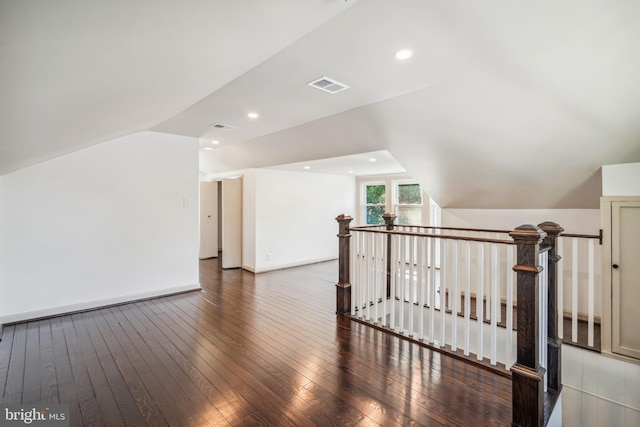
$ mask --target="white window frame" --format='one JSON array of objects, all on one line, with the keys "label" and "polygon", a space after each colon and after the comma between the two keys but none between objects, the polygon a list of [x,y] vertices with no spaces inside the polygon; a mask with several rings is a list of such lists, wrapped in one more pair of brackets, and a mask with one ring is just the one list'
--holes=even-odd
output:
[{"label": "white window frame", "polygon": [[[418,181],[413,179],[405,179],[401,180],[392,180],[392,201],[393,211],[395,215],[399,216],[399,207],[420,207],[420,222],[422,222],[422,210],[424,202],[424,196],[422,187]],[[399,203],[399,186],[407,184],[417,184],[420,189],[420,204],[403,204]],[[423,225],[421,224],[410,224],[413,225]]]}]

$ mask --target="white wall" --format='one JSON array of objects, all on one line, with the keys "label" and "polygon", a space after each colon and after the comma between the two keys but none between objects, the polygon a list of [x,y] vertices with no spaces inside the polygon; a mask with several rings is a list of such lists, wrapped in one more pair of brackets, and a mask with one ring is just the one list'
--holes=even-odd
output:
[{"label": "white wall", "polygon": [[[244,268],[258,272],[338,258],[338,251],[337,231],[338,225],[334,218],[340,214],[354,212],[355,188],[355,178],[346,176],[285,171],[266,169],[256,169],[254,173],[253,191],[255,196],[254,216],[255,220],[255,264],[250,264],[251,256],[245,257]],[[250,195],[251,191],[245,187],[245,192]],[[245,204],[245,211],[251,207]],[[246,227],[245,232],[250,232]]]},{"label": "white wall", "polygon": [[640,195],[640,163],[627,163],[629,164],[606,165],[602,166],[602,192],[603,196],[636,196]]},{"label": "white wall", "polygon": [[95,146],[2,176],[0,191],[0,312],[4,323],[194,288],[198,288],[198,139],[151,132],[142,132]]},{"label": "white wall", "polygon": [[242,200],[243,208],[242,217],[243,221],[242,246],[243,255],[242,260],[243,268],[253,271],[255,271],[256,261],[256,169],[243,170],[243,187],[242,191],[243,201]]},{"label": "white wall", "polygon": [[222,268],[237,268],[242,267],[242,257],[243,253],[242,248],[242,216],[242,177],[224,178],[221,183],[222,202],[221,206],[222,210],[221,219],[222,217]]},{"label": "white wall", "polygon": [[498,229],[511,230],[523,224],[531,224],[535,225],[547,221],[554,221],[564,228],[567,233],[586,234],[597,234],[601,223],[599,209],[447,209],[443,208],[441,212],[442,227],[458,227]]}]

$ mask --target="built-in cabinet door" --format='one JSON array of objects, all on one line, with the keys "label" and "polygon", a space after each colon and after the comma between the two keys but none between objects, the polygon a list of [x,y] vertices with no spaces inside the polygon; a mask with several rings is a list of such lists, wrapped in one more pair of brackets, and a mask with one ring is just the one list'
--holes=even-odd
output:
[{"label": "built-in cabinet door", "polygon": [[611,299],[612,331],[611,352],[640,359],[640,202],[636,201],[621,202],[611,202]]}]

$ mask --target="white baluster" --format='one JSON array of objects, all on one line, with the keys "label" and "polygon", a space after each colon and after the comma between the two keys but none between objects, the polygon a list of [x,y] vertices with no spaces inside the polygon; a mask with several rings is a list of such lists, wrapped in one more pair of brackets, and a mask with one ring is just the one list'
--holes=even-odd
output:
[{"label": "white baluster", "polygon": [[572,238],[572,341],[577,343],[578,339],[578,242],[577,238]]},{"label": "white baluster", "polygon": [[446,316],[446,296],[448,287],[447,284],[447,276],[448,272],[446,267],[447,263],[447,239],[441,239],[440,260],[440,287],[439,285],[440,299],[440,347],[445,347]]},{"label": "white baluster", "polygon": [[419,313],[419,332],[418,339],[424,340],[424,317],[426,297],[426,284],[425,277],[426,279],[425,270],[426,266],[425,257],[425,246],[427,239],[422,236],[418,241],[418,285],[420,290],[419,293],[418,305]]},{"label": "white baluster", "polygon": [[415,244],[415,236],[409,236],[409,245],[410,243],[409,252],[409,263],[410,261],[409,270],[409,287],[408,291],[409,293],[408,297],[409,303],[409,336],[414,337],[414,312],[415,314],[414,306],[416,289],[415,278],[415,264],[414,260],[415,254],[414,248]]},{"label": "white baluster", "polygon": [[453,266],[451,270],[451,281],[453,289],[451,299],[452,326],[451,347],[452,351],[457,351],[457,336],[458,314],[459,291],[458,274],[459,265],[458,248],[458,240],[453,240],[452,244],[453,260]]},{"label": "white baluster", "polygon": [[405,303],[406,295],[405,297],[406,281],[406,247],[407,243],[406,236],[400,236],[401,240],[400,253],[400,282],[398,292],[399,299],[398,318],[398,332],[404,335],[404,321]]},{"label": "white baluster", "polygon": [[392,235],[391,267],[391,272],[390,276],[391,280],[390,287],[390,296],[389,301],[390,307],[389,326],[391,330],[395,330],[395,321],[396,305],[395,301],[396,291],[398,279],[397,275],[399,270],[398,259],[399,246],[401,243],[399,235]]},{"label": "white baluster", "polygon": [[498,279],[499,278],[497,244],[491,244],[491,268],[490,272],[491,276],[491,341],[491,352],[490,363],[495,366],[497,363],[497,328],[498,310],[500,310],[499,292],[498,288],[499,284]]},{"label": "white baluster", "polygon": [[484,314],[484,306],[483,308],[484,301],[484,244],[480,243],[478,246],[477,277],[478,283],[476,291],[476,311],[478,331],[477,342],[477,359],[481,361],[484,357],[483,338]]},{"label": "white baluster", "polygon": [[564,265],[564,261],[563,244],[564,238],[560,237],[557,241],[556,253],[561,257],[556,266],[557,274],[557,298],[558,320],[558,324],[557,328],[558,332],[558,337],[562,339],[564,334]]},{"label": "white baluster", "polygon": [[465,284],[464,313],[465,324],[464,329],[464,355],[469,357],[470,351],[470,333],[471,325],[470,321],[471,303],[471,241],[466,241],[465,279],[466,283]]},{"label": "white baluster", "polygon": [[513,268],[514,264],[514,252],[517,246],[513,245],[509,245],[507,248],[506,278],[507,282],[506,287],[506,351],[506,360],[505,365],[508,370],[515,362],[515,356],[512,351],[513,341],[513,302],[514,298],[513,291],[514,282],[513,278],[514,274]]},{"label": "white baluster", "polygon": [[594,285],[595,276],[594,271],[594,239],[588,239],[588,347],[594,347],[594,292],[595,294]]},{"label": "white baluster", "polygon": [[436,284],[436,238],[430,238],[430,272],[429,305],[430,309],[429,314],[430,319],[429,320],[429,342],[432,343],[434,342],[435,334],[435,326]]}]

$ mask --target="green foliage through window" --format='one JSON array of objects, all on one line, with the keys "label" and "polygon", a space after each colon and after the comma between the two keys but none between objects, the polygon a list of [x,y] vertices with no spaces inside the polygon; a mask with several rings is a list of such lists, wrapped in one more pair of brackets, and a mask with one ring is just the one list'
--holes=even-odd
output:
[{"label": "green foliage through window", "polygon": [[379,225],[384,224],[384,220],[382,216],[385,212],[385,206],[366,206],[366,223],[370,225]]},{"label": "green foliage through window", "polygon": [[420,186],[419,184],[399,184],[398,187],[398,203],[403,205],[408,204],[421,204],[422,200]]},{"label": "green foliage through window", "polygon": [[366,224],[372,225],[385,224],[382,216],[385,212],[386,194],[386,186],[383,184],[374,184],[370,185],[366,185],[365,190],[365,206]]},{"label": "green foliage through window", "polygon": [[366,185],[366,205],[373,204],[385,204],[385,185]]}]

